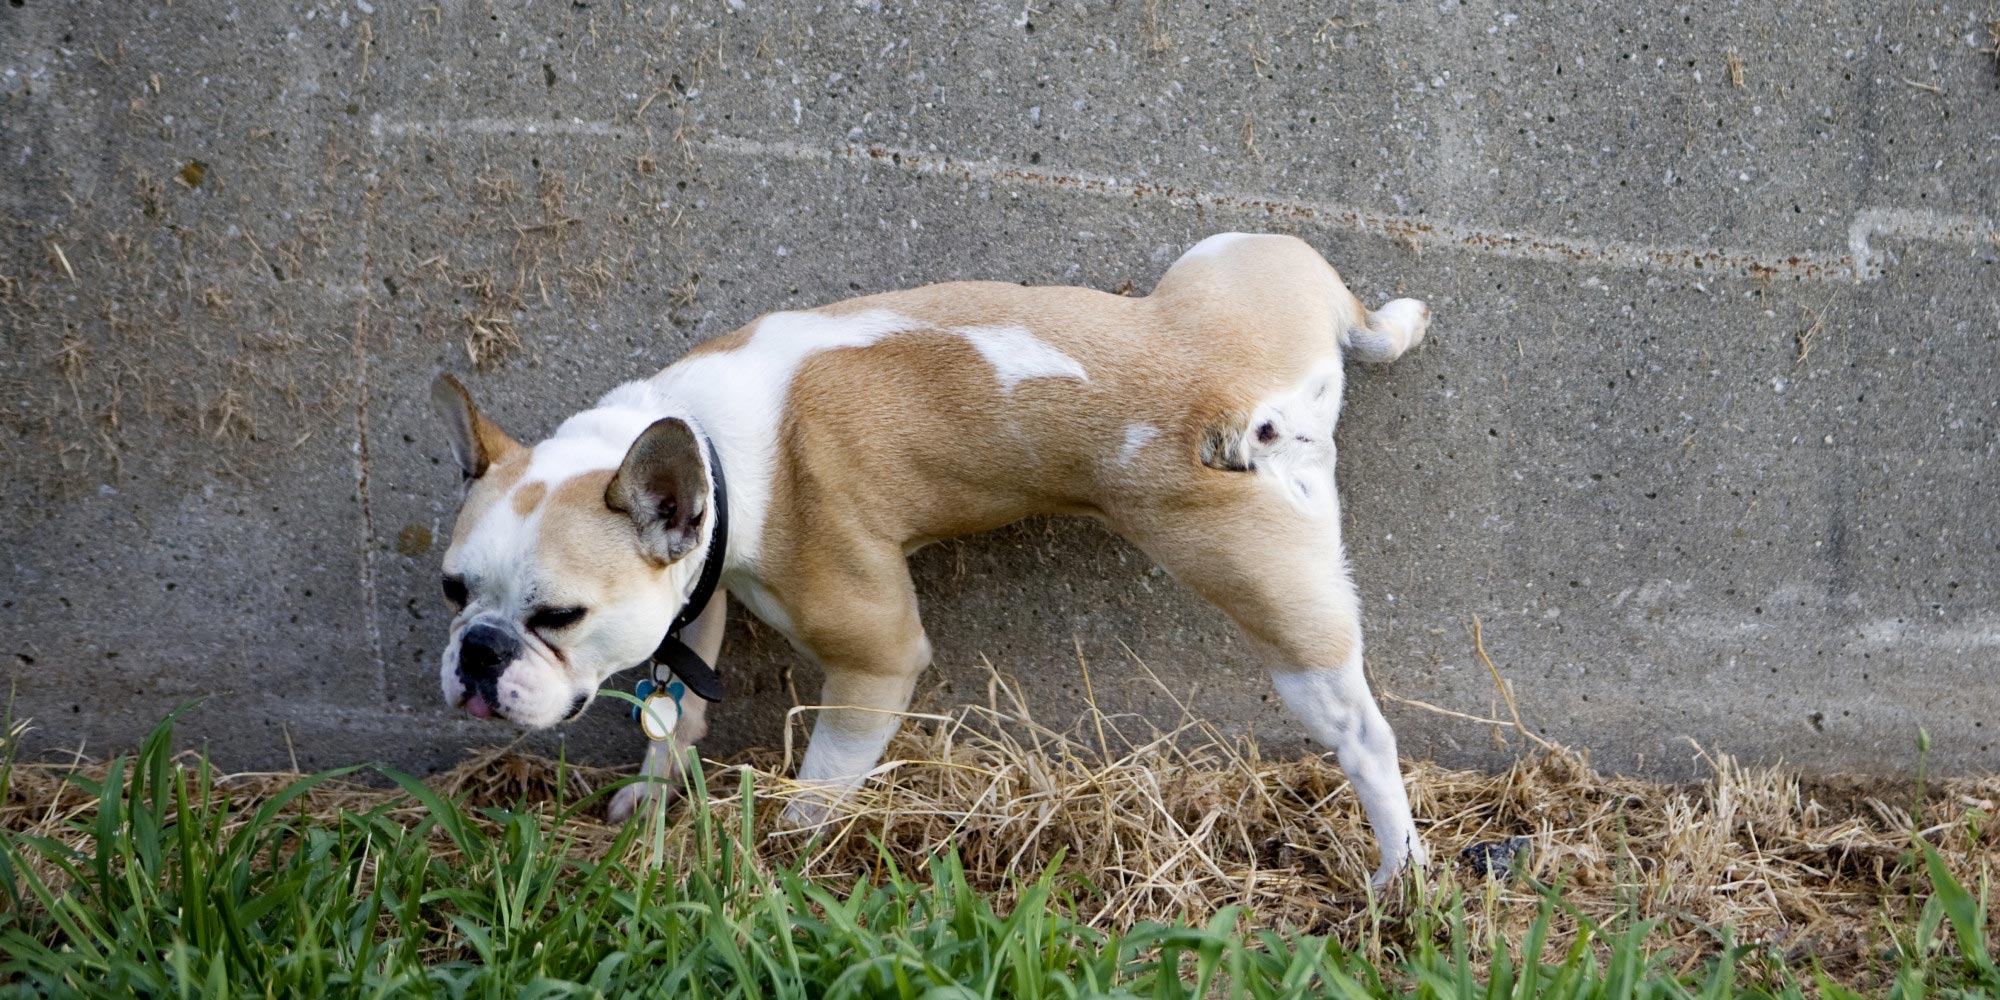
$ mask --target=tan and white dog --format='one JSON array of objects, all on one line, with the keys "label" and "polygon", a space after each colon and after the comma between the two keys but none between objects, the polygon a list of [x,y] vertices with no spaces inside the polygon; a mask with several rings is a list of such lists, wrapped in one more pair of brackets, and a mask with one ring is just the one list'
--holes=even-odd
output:
[{"label": "tan and white dog", "polygon": [[[1284,704],[1340,759],[1382,847],[1377,884],[1425,858],[1399,771],[1395,740],[1364,679],[1357,599],[1342,548],[1334,473],[1344,358],[1386,363],[1423,339],[1429,309],[1408,298],[1369,312],[1314,249],[1291,236],[1223,234],[1199,242],[1141,299],[1078,288],[963,281],[862,297],[804,311],[773,313],[699,347],[654,377],[618,387],[533,448],[518,444],[480,415],[459,382],[441,375],[432,391],[468,485],[443,567],[446,596],[458,607],[439,675],[448,703],[538,729],[578,716],[611,675],[647,661],[690,596],[712,547],[721,549],[721,587],[825,670],[822,705],[799,776],[837,800],[877,764],[931,656],[905,557],[925,543],[991,529],[1037,514],[1083,514],[1104,522],[1233,618],[1269,666]],[[665,776],[705,729],[702,701],[691,697],[674,740],[654,744],[645,772]],[[712,665],[720,649],[726,602],[718,591],[688,629],[687,644]],[[612,803],[621,819],[663,783],[634,783]],[[716,545],[715,462],[726,485],[727,535]]]}]

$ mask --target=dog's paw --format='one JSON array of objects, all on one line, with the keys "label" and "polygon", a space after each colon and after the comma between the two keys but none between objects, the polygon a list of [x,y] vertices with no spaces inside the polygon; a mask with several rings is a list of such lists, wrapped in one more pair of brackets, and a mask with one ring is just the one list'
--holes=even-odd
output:
[{"label": "dog's paw", "polygon": [[1385,856],[1381,864],[1369,880],[1371,888],[1380,893],[1399,882],[1406,873],[1420,873],[1427,870],[1429,862],[1428,853],[1419,841],[1413,844],[1408,852]]},{"label": "dog's paw", "polygon": [[1404,864],[1389,865],[1385,863],[1372,874],[1369,881],[1370,888],[1377,894],[1382,894],[1396,883],[1406,869]]},{"label": "dog's paw", "polygon": [[821,827],[840,818],[839,804],[841,800],[829,790],[813,788],[804,791],[787,805],[783,814],[786,824],[792,828],[809,830]]},{"label": "dog's paw", "polygon": [[672,785],[659,781],[641,780],[620,789],[611,801],[608,811],[610,821],[615,824],[623,823],[639,813],[647,803],[657,803],[662,807],[671,804],[678,792]]}]

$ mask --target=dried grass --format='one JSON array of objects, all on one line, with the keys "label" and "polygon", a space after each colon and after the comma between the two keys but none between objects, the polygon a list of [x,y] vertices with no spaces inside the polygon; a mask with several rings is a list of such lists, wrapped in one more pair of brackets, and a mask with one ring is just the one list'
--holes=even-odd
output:
[{"label": "dried grass", "polygon": [[[712,806],[726,830],[740,817],[739,781],[747,770],[756,788],[760,861],[787,863],[833,885],[874,878],[884,850],[907,871],[932,852],[955,847],[975,885],[1005,898],[1014,882],[1054,864],[1093,887],[1083,911],[1098,926],[1122,926],[1163,914],[1200,919],[1226,906],[1242,906],[1260,924],[1294,926],[1380,947],[1389,927],[1364,890],[1374,851],[1358,806],[1337,766],[1321,755],[1268,758],[1251,739],[1227,739],[1191,716],[1169,731],[1132,717],[1093,712],[1061,731],[1039,724],[996,675],[986,704],[943,715],[912,715],[846,816],[818,832],[789,829],[778,819],[783,803],[808,793],[788,779],[791,751],[755,753],[738,762],[705,765]],[[1592,920],[1631,915],[1663,921],[1654,939],[1689,961],[1718,948],[1720,929],[1844,975],[1872,968],[1886,944],[1883,913],[1904,916],[1923,882],[1909,852],[1913,830],[1938,847],[1956,876],[1975,887],[2000,864],[2000,776],[1938,783],[1929,790],[1853,782],[1809,784],[1792,770],[1744,766],[1726,754],[1702,754],[1712,773],[1705,782],[1681,786],[1601,775],[1578,750],[1548,746],[1495,775],[1406,762],[1418,821],[1437,860],[1427,877],[1434,892],[1456,883],[1467,891],[1471,942],[1520,941],[1541,899],[1528,883],[1480,879],[1455,857],[1468,845],[1524,836],[1532,844],[1524,868]],[[480,752],[430,783],[477,806],[529,808],[548,817],[623,775],[503,750]],[[103,775],[102,766],[17,765],[0,827],[59,837],[82,837],[63,825],[92,804],[66,774]],[[379,808],[413,822],[423,807],[397,791],[332,782],[301,799],[302,817]],[[614,836],[598,804],[562,825],[574,851],[600,855]],[[272,795],[299,775],[283,771],[218,777],[240,806]],[[675,820],[673,855],[695,863],[692,831]]]}]

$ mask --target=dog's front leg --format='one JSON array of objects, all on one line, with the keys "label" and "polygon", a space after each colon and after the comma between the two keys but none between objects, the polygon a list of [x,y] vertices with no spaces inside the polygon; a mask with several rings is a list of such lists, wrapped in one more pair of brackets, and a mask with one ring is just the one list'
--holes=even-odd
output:
[{"label": "dog's front leg", "polygon": [[829,669],[819,713],[798,776],[805,792],[788,806],[785,816],[795,825],[805,826],[825,822],[841,802],[858,787],[879,762],[909,703],[917,674],[928,661],[928,644],[924,642],[922,658],[902,661],[909,669],[904,674],[869,674]]},{"label": "dog's front leg", "polygon": [[[641,805],[649,801],[670,803],[679,790],[676,782],[689,750],[706,732],[706,700],[690,693],[682,699],[682,714],[670,740],[650,741],[641,772],[641,780],[618,790],[609,808],[611,822],[622,822],[636,813]],[[726,627],[726,594],[717,591],[704,611],[685,629],[684,638],[690,648],[705,661],[713,665],[717,663]]]},{"label": "dog's front leg", "polygon": [[806,791],[786,808],[786,818],[796,826],[823,823],[845,797],[855,790],[879,762],[909,704],[918,674],[931,662],[931,649],[918,617],[913,593],[904,575],[901,588],[883,588],[904,597],[901,607],[852,608],[844,629],[810,645],[826,672],[820,709],[798,777]]}]

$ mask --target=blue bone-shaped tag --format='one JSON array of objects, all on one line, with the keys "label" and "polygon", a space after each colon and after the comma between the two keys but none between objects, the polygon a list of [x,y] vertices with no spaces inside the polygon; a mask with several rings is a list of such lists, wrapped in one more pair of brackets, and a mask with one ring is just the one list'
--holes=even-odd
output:
[{"label": "blue bone-shaped tag", "polygon": [[[643,703],[653,692],[657,686],[651,678],[638,680],[634,690],[635,697]],[[641,705],[632,705],[629,711],[629,717],[635,722],[640,719]]]}]

